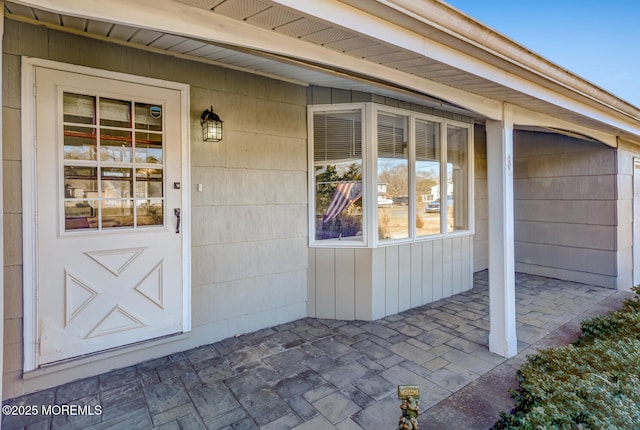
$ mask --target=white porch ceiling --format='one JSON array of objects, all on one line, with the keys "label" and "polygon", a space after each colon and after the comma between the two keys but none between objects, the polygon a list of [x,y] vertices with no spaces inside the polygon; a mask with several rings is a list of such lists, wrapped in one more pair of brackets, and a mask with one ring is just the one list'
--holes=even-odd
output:
[{"label": "white porch ceiling", "polygon": [[[218,14],[247,25],[254,26],[324,47],[329,55],[333,52],[347,55],[484,97],[517,106],[574,124],[614,135],[632,135],[602,122],[513,89],[501,83],[490,80],[392,44],[316,18],[304,15],[270,0],[176,0],[201,10],[203,15]],[[481,121],[483,117],[449,101],[441,100],[430,95],[404,89],[388,81],[381,81],[371,76],[357,76],[344,70],[296,60],[285,56],[250,50],[153,30],[65,15],[10,2],[5,2],[5,14],[10,18],[43,24],[58,29],[152,50],[218,64],[307,85],[314,85],[370,92],[414,103],[418,103],[469,116]],[[583,96],[581,102],[600,109],[597,103]],[[551,82],[543,82],[545,86],[555,90],[556,86]],[[532,81],[542,82],[540,78],[532,75]]]}]

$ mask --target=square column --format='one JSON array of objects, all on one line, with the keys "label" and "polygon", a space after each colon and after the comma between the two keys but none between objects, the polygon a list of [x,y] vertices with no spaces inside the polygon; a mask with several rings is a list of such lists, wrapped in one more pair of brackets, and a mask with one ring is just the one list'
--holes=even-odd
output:
[{"label": "square column", "polygon": [[509,121],[486,120],[488,187],[489,263],[490,332],[489,337],[489,351],[508,358],[517,354],[515,298],[514,228],[513,177],[513,124]]}]

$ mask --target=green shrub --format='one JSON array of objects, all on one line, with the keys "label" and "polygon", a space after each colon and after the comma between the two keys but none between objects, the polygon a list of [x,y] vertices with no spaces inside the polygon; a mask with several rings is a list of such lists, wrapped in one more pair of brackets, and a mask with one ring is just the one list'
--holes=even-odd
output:
[{"label": "green shrub", "polygon": [[575,344],[553,349],[548,349],[528,358],[528,362],[516,373],[521,387],[511,393],[515,400],[515,408],[509,414],[503,413],[493,429],[640,429],[640,300],[638,296],[624,303],[621,309],[606,316],[582,322],[583,333]]},{"label": "green shrub", "polygon": [[[633,338],[640,339],[640,298],[636,296],[632,299],[626,300],[620,309],[605,316],[582,321],[581,324],[582,334],[575,343],[577,346],[601,337]],[[633,291],[640,294],[640,289],[634,286]]]}]

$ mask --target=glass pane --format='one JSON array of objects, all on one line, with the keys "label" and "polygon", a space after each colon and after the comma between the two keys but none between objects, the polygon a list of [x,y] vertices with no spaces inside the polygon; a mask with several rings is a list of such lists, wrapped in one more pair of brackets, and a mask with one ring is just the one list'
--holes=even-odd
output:
[{"label": "glass pane", "polygon": [[162,106],[153,104],[135,103],[135,128],[141,130],[145,130],[162,131],[162,115],[163,111]]},{"label": "glass pane", "polygon": [[468,191],[469,172],[468,159],[469,154],[468,145],[468,128],[449,126],[447,128],[447,188],[448,192],[447,199],[447,231],[469,230],[468,215],[469,210],[468,205],[469,198]]},{"label": "glass pane", "polygon": [[91,96],[69,93],[65,92],[63,95],[63,121],[68,123],[89,124],[95,124],[95,97]]},{"label": "glass pane", "polygon": [[362,240],[362,160],[353,160],[355,161],[320,166],[316,166],[316,206],[315,223],[316,231],[315,240],[356,238]]},{"label": "glass pane", "polygon": [[407,144],[408,134],[408,117],[384,113],[380,113],[377,118],[378,160],[378,194],[377,198],[378,212],[378,231],[379,239],[396,239],[409,237],[409,210],[408,205],[400,204],[394,204],[394,200],[403,203],[409,194],[409,168]]},{"label": "glass pane", "polygon": [[316,112],[313,117],[315,180],[315,240],[335,239],[363,240],[362,183],[362,113],[360,108],[346,111]]},{"label": "glass pane", "polygon": [[101,98],[99,103],[100,109],[100,125],[107,126],[129,128],[131,127],[131,102],[127,101],[111,99]]},{"label": "glass pane", "polygon": [[94,200],[84,200],[82,201],[65,201],[64,205],[65,209],[65,231],[97,229],[97,212],[98,202]]},{"label": "glass pane", "polygon": [[314,113],[314,162],[328,164],[345,162],[362,158],[362,114],[360,109],[345,111],[319,112]]},{"label": "glass pane", "polygon": [[132,188],[133,182],[132,173],[132,169],[128,168],[102,168],[102,178],[101,182],[102,192],[101,194],[103,198],[125,198],[132,197]]},{"label": "glass pane", "polygon": [[64,158],[67,160],[96,160],[96,141],[95,128],[76,127],[67,125],[64,128]]},{"label": "glass pane", "polygon": [[136,197],[163,197],[163,169],[136,169]]},{"label": "glass pane", "polygon": [[103,161],[126,162],[131,162],[132,144],[131,131],[115,130],[101,128],[100,145],[100,160]]},{"label": "glass pane", "polygon": [[122,227],[133,227],[133,202],[130,200],[102,200],[102,214],[101,225],[103,229]]},{"label": "glass pane", "polygon": [[416,194],[416,236],[422,236],[441,233],[440,194],[440,179],[441,157],[440,134],[440,124],[422,120],[416,120],[415,128],[416,150],[416,162],[415,166],[416,176],[415,180]]},{"label": "glass pane", "polygon": [[137,226],[152,226],[163,225],[163,201],[159,199],[150,199],[148,200],[140,200],[136,202],[137,210],[136,208],[137,216]]},{"label": "glass pane", "polygon": [[98,184],[97,179],[97,168],[92,167],[64,166],[64,192],[65,198],[93,198],[97,197]]},{"label": "glass pane", "polygon": [[146,163],[161,164],[163,161],[162,134],[140,132],[136,132],[135,155],[135,161],[139,163]]}]

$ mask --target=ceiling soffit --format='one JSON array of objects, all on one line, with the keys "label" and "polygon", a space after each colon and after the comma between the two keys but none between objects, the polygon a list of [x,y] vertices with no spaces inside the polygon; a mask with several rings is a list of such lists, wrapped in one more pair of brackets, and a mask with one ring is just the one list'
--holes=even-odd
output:
[{"label": "ceiling soffit", "polygon": [[[588,127],[603,129],[602,122],[569,112],[561,107],[511,89],[503,85],[399,47],[314,18],[307,17],[267,0],[178,0],[201,9],[207,9],[202,13],[213,13],[325,47],[338,53],[378,64],[494,100],[514,104],[533,111],[539,111]],[[99,21],[61,15],[7,2],[4,10],[11,15],[25,17],[29,19],[125,42],[165,51],[254,71],[261,74],[280,76],[292,81],[302,81],[316,85],[335,85],[339,88],[349,87],[348,73],[336,69],[338,77],[321,77],[323,69],[311,63],[311,71],[300,71],[301,63],[291,62],[299,67],[286,70],[285,65],[275,65],[273,60],[278,60],[277,56],[262,56],[257,52],[250,51],[238,52],[236,47],[218,46],[210,42],[190,39],[180,36]],[[420,95],[409,92],[409,101],[418,102]],[[361,76],[357,78],[361,88],[366,77]],[[615,134],[616,128],[605,126],[606,130]],[[393,84],[386,89],[393,90]]]}]

